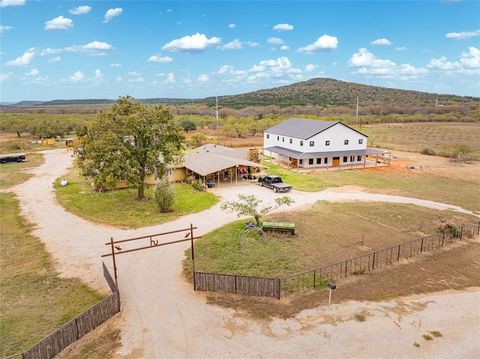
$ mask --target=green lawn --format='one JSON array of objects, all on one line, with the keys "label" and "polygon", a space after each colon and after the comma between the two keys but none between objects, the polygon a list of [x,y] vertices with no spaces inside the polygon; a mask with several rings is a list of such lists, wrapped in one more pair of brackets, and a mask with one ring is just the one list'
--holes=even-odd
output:
[{"label": "green lawn", "polygon": [[27,170],[31,168],[36,167],[42,164],[44,160],[42,154],[36,153],[27,153],[26,162],[20,163],[10,163],[0,164],[0,189],[8,188],[24,182],[29,179],[32,175],[25,172]]},{"label": "green lawn", "polygon": [[[284,212],[266,218],[270,220],[295,223],[297,235],[269,235],[266,243],[254,238],[245,241],[244,245],[239,245],[239,233],[246,221],[239,221],[229,224],[209,233],[195,243],[196,271],[268,277],[280,277],[312,269],[380,248],[414,239],[420,236],[437,232],[442,224],[449,223],[457,225],[463,222],[470,222],[474,220],[474,216],[462,215],[447,211],[437,211],[411,205],[378,203],[335,203],[319,202],[309,210]],[[190,272],[190,261],[186,261],[186,271]],[[190,253],[186,251],[187,258]],[[361,243],[363,237],[363,247]]]},{"label": "green lawn", "polygon": [[145,194],[151,199],[147,201],[136,201],[136,189],[123,189],[100,193],[93,192],[90,187],[81,176],[72,171],[66,178],[70,181],[66,187],[59,186],[60,178],[55,184],[57,199],[66,209],[79,216],[92,221],[127,228],[135,228],[168,222],[182,216],[207,209],[218,202],[218,197],[209,192],[200,192],[195,190],[187,184],[174,184],[176,197],[175,204],[175,211],[167,213],[160,213],[154,200],[154,187],[148,187]]},{"label": "green lawn", "polygon": [[297,190],[313,192],[322,190],[331,187],[338,187],[346,185],[356,185],[371,191],[413,197],[458,205],[471,210],[480,211],[480,186],[478,182],[465,181],[432,175],[421,175],[402,173],[388,173],[388,172],[357,169],[349,170],[337,170],[328,172],[304,173],[298,173],[270,163],[264,162],[267,167],[266,172],[273,174],[280,175],[284,182],[291,184]]},{"label": "green lawn", "polygon": [[1,228],[0,261],[0,353],[2,357],[20,352],[40,340],[54,330],[103,298],[76,279],[70,279],[60,278],[54,269],[52,260],[41,242],[30,234],[31,227],[19,214],[18,202],[11,193],[0,193],[0,212]]}]

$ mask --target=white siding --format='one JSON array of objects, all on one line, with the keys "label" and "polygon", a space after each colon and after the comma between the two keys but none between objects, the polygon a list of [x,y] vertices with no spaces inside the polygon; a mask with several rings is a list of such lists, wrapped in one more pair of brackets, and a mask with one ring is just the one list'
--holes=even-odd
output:
[{"label": "white siding", "polygon": [[[339,123],[307,140],[303,140],[286,136],[282,136],[265,132],[264,137],[264,148],[268,147],[279,146],[293,150],[306,153],[311,152],[324,152],[335,151],[358,150],[365,150],[367,147],[367,137],[353,130],[346,126]],[[310,141],[314,141],[314,145],[310,147]],[[345,140],[348,140],[348,145],[343,144]],[[326,146],[326,141],[330,141],[330,145]],[[291,139],[293,143],[289,143]],[[359,143],[361,139],[363,143]]]}]

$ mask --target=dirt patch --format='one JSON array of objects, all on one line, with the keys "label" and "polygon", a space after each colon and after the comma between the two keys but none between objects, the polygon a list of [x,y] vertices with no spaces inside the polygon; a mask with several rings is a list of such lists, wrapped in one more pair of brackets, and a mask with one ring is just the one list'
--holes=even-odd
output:
[{"label": "dirt patch", "polygon": [[[355,277],[337,283],[337,288],[332,297],[332,303],[339,303],[352,300],[359,301],[382,301],[413,294],[428,293],[451,289],[456,290],[480,286],[480,241],[469,241],[420,256],[413,260]],[[309,291],[278,300],[216,293],[209,294],[207,298],[208,303],[236,309],[249,316],[264,319],[277,317],[288,318],[305,309],[317,307],[328,303],[328,290],[321,291]],[[405,303],[399,299],[396,311],[397,316],[423,309],[414,303]]]}]

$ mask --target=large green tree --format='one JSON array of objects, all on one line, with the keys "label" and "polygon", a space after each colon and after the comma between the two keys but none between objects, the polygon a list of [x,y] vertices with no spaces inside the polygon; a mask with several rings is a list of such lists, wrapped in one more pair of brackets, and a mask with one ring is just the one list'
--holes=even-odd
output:
[{"label": "large green tree", "polygon": [[137,200],[145,199],[144,184],[145,177],[150,173],[159,179],[165,175],[167,166],[182,154],[183,130],[174,120],[172,115],[167,108],[160,106],[149,106],[138,103],[132,97],[120,97],[110,111],[98,113],[96,120],[89,124],[85,134],[81,139],[81,144],[76,152],[79,167],[84,175],[94,180],[96,188],[100,190],[114,187],[117,181],[122,179],[138,189]]}]

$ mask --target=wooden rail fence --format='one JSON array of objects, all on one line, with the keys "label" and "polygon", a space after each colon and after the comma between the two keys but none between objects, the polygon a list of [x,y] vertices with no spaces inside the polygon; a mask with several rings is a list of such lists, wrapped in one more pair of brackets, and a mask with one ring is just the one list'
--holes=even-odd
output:
[{"label": "wooden rail fence", "polygon": [[194,272],[195,280],[195,290],[204,291],[209,291],[222,292],[258,296],[271,297],[280,299],[280,279],[276,278],[264,278],[244,276],[198,272]]},{"label": "wooden rail fence", "polygon": [[81,338],[89,332],[96,328],[120,311],[120,295],[117,287],[104,263],[102,263],[104,276],[112,292],[111,294],[59,328],[43,339],[22,353],[7,358],[38,359],[48,359],[52,358],[68,346]]}]

